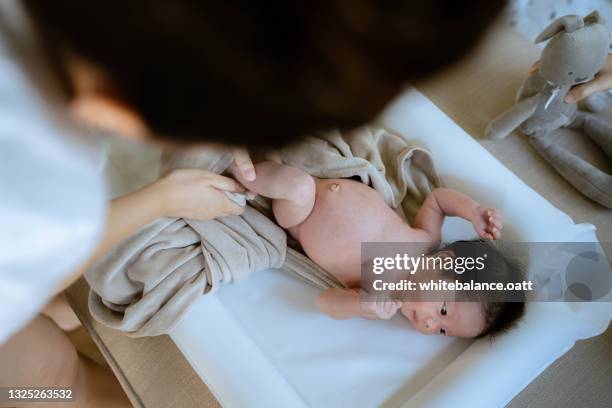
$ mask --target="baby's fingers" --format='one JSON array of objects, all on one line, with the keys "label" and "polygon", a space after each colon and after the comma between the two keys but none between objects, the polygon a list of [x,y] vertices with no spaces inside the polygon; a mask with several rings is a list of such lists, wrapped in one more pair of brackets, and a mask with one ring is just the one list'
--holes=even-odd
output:
[{"label": "baby's fingers", "polygon": [[503,228],[503,222],[502,224],[501,220],[495,219],[492,221],[492,225],[496,228],[501,231]]},{"label": "baby's fingers", "polygon": [[486,230],[479,234],[482,239],[494,240],[495,239],[493,234],[489,231],[486,231]]},{"label": "baby's fingers", "polygon": [[493,237],[490,239],[498,240],[501,234],[501,233],[499,229],[495,227],[491,227],[489,231],[489,235]]},{"label": "baby's fingers", "polygon": [[503,224],[501,220],[500,219],[493,216],[488,218],[489,226],[494,227],[500,230],[503,228]]},{"label": "baby's fingers", "polygon": [[389,308],[393,314],[401,307],[401,303],[398,302],[393,300],[389,300],[387,303],[389,304]]},{"label": "baby's fingers", "polygon": [[492,234],[488,233],[484,234],[482,238],[489,240],[495,240],[495,238]]},{"label": "baby's fingers", "polygon": [[395,302],[388,300],[390,301],[387,301],[383,302],[383,312],[381,317],[386,320],[392,317],[396,312],[398,308]]},{"label": "baby's fingers", "polygon": [[487,210],[486,215],[487,223],[494,226],[500,230],[503,226],[502,218],[500,213],[499,210],[495,209],[491,209]]}]

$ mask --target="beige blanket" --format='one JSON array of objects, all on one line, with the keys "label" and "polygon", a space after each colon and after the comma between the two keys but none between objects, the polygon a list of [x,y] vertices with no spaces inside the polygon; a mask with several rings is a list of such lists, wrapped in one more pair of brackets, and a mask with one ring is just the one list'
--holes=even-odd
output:
[{"label": "beige blanket", "polygon": [[[162,218],[148,225],[112,250],[84,274],[91,288],[89,303],[90,313],[100,322],[135,337],[160,335],[170,332],[200,295],[214,292],[221,284],[236,282],[247,277],[254,272],[271,268],[280,268],[320,288],[341,287],[341,283],[294,248],[287,246],[287,235],[272,219],[269,202],[259,199],[248,203],[243,214],[204,222],[180,219]],[[280,152],[283,163],[300,168],[317,177],[326,178],[340,178],[357,177],[377,190],[388,204],[410,221],[429,192],[440,184],[429,153],[421,148],[407,146],[406,140],[384,130],[365,127],[344,135],[333,132],[321,137],[310,137],[300,144],[284,149]],[[232,158],[227,152],[190,151],[174,154],[167,158],[162,173],[178,168],[198,168],[221,173],[231,164]],[[244,196],[232,198],[244,204]]]}]

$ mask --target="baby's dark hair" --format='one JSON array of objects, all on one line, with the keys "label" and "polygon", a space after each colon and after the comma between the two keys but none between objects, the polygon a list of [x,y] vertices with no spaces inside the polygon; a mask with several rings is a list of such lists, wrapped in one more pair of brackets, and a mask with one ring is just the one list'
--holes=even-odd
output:
[{"label": "baby's dark hair", "polygon": [[[501,283],[505,285],[510,282],[517,283],[523,281],[523,274],[518,263],[504,256],[492,241],[479,240],[471,241],[457,241],[446,245],[439,251],[453,251],[455,258],[462,257],[476,259],[484,256],[484,269],[480,270],[476,269],[466,270],[461,274],[451,270],[445,272],[448,276],[452,275],[452,279],[466,284],[471,281],[483,283]],[[525,314],[525,291],[507,291],[485,291],[465,293],[467,300],[478,301],[481,305],[485,320],[485,329],[475,337],[482,338],[486,336],[493,338],[512,329]]]},{"label": "baby's dark hair", "polygon": [[92,63],[105,73],[118,96],[139,114],[157,135],[176,142],[197,143],[204,141],[243,145],[255,149],[283,146],[309,134],[334,128],[349,129],[368,122],[409,82],[420,80],[456,61],[474,47],[486,28],[504,8],[505,0],[430,0],[426,1],[324,0],[262,2],[238,0],[180,0],[162,1],[140,0],[23,0],[39,32],[50,57],[70,96],[71,85],[62,56],[68,51]]}]

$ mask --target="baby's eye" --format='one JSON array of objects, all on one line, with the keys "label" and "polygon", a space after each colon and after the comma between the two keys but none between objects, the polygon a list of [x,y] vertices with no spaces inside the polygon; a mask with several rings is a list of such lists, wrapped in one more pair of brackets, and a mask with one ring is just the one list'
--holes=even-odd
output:
[{"label": "baby's eye", "polygon": [[446,303],[444,302],[442,307],[440,311],[441,315],[445,316],[447,313]]},{"label": "baby's eye", "polygon": [[440,334],[446,336],[446,332],[445,329],[440,329]]}]

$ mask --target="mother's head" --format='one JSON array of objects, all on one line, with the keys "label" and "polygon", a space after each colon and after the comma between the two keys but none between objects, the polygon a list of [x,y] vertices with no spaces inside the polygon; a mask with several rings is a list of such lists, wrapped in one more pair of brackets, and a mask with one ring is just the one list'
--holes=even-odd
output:
[{"label": "mother's head", "polygon": [[264,2],[231,0],[226,1],[180,0],[157,2],[146,0],[119,1],[25,0],[26,7],[40,31],[68,93],[73,110],[79,118],[135,137],[164,139],[184,143],[217,142],[240,145],[258,149],[283,145],[311,132],[335,127],[350,128],[367,122],[397,93],[406,81],[416,81],[455,61],[469,50],[503,6],[503,1],[479,0],[384,1],[372,0],[323,0]]}]

